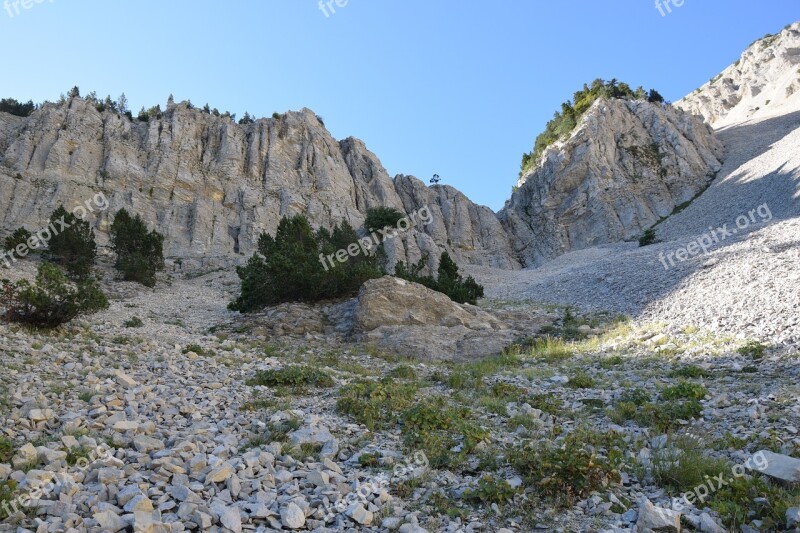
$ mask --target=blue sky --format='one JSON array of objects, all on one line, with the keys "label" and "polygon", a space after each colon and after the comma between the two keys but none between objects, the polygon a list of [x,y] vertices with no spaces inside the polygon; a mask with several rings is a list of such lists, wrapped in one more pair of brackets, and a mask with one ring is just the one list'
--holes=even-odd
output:
[{"label": "blue sky", "polygon": [[452,0],[348,0],[344,6],[322,12],[317,0],[212,1],[112,0],[29,0],[16,11],[11,0],[7,10],[0,0],[0,31],[4,68],[0,83],[0,97],[53,101],[72,86],[114,97],[125,91],[134,112],[144,105],[165,104],[168,94],[242,115],[245,111],[260,116],[308,106],[322,116],[335,138],[360,137],[381,160],[390,174],[413,174],[426,181],[435,173],[477,202],[499,210],[508,197],[518,173],[521,154],[529,149],[553,112],[584,83],[598,77],[657,88],[668,100],[678,100],[736,60],[749,43],[800,18],[799,0],[689,0],[662,16],[652,0],[586,0],[469,2]]}]

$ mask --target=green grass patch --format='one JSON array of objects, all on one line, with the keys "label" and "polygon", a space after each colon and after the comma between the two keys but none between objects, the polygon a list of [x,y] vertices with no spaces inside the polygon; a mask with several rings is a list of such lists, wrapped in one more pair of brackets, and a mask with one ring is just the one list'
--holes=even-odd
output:
[{"label": "green grass patch", "polygon": [[609,484],[620,481],[619,470],[625,447],[624,441],[616,435],[598,433],[587,430],[577,430],[555,441],[541,441],[527,444],[512,451],[509,458],[512,465],[539,494],[554,501],[557,505],[566,507],[596,491],[604,490]]},{"label": "green grass patch", "polygon": [[413,405],[419,387],[414,383],[399,383],[388,377],[378,381],[368,380],[362,380],[347,385],[340,390],[340,395],[337,401],[337,408],[340,412],[353,416],[355,420],[364,425],[372,431],[382,429],[392,429],[399,423],[401,413]]},{"label": "green grass patch", "polygon": [[253,378],[247,380],[246,384],[252,386],[262,386],[300,388],[305,386],[318,387],[333,387],[334,381],[328,373],[311,367],[300,365],[296,366],[289,366],[279,369],[274,369],[258,371]]},{"label": "green grass patch", "polygon": [[662,391],[660,395],[663,400],[678,400],[682,399],[699,401],[705,399],[708,394],[708,390],[705,386],[698,384],[683,381],[677,385],[668,387]]}]

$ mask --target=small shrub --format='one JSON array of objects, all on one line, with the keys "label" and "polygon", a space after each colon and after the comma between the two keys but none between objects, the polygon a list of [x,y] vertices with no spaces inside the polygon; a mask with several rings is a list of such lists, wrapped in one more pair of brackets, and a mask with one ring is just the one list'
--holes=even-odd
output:
[{"label": "small shrub", "polygon": [[512,501],[514,497],[519,491],[511,486],[505,479],[496,479],[491,476],[485,475],[478,482],[477,486],[464,492],[463,498],[474,503],[487,505],[496,504],[500,505]]},{"label": "small shrub", "polygon": [[499,382],[492,385],[491,390],[492,396],[505,402],[517,402],[527,391],[520,387],[507,383]]},{"label": "small shrub", "polygon": [[654,244],[656,241],[656,229],[650,228],[645,231],[639,239],[639,246],[642,247]]},{"label": "small shrub", "polygon": [[705,386],[698,384],[686,382],[682,382],[677,385],[666,388],[661,393],[661,398],[667,400],[678,400],[682,399],[693,400],[702,400],[707,396],[708,392]]},{"label": "small shrub", "polygon": [[138,317],[132,317],[131,319],[124,321],[123,325],[127,328],[138,328],[143,326],[144,324],[142,320]]},{"label": "small shrub", "polygon": [[164,237],[154,230],[148,231],[147,226],[138,214],[134,218],[123,208],[116,215],[110,229],[110,236],[112,248],[117,255],[115,266],[120,272],[123,280],[137,282],[148,287],[154,287],[156,283],[156,272],[164,269],[163,245]]},{"label": "small shrub", "polygon": [[763,358],[766,352],[767,346],[757,341],[750,341],[738,349],[737,353],[743,356],[758,360]]},{"label": "small shrub", "polygon": [[587,374],[583,373],[579,373],[574,376],[567,382],[567,386],[571,388],[580,389],[587,389],[595,387],[595,381],[592,377]]},{"label": "small shrub", "polygon": [[730,472],[730,467],[726,461],[710,457],[697,438],[689,435],[680,435],[669,438],[665,447],[652,451],[652,476],[658,485],[675,493],[681,493],[692,490],[705,482],[707,478],[716,477],[719,473]]},{"label": "small shrub", "polygon": [[301,387],[305,386],[322,387],[332,387],[334,382],[330,375],[320,370],[306,366],[289,366],[281,369],[258,371],[254,377],[247,381],[247,385],[254,386],[278,386]]},{"label": "small shrub", "polygon": [[729,483],[713,494],[710,503],[710,507],[718,512],[724,524],[728,527],[738,529],[741,525],[750,523],[754,520],[761,520],[761,531],[784,531],[786,524],[786,513],[789,508],[800,506],[800,491],[797,487],[791,488],[784,488],[770,483],[766,480],[759,476],[754,477],[746,476],[732,479]]},{"label": "small shrub", "polygon": [[380,457],[378,453],[365,453],[360,455],[358,459],[359,463],[362,467],[375,467],[379,465],[379,461]]},{"label": "small shrub", "polygon": [[603,359],[598,363],[600,367],[607,370],[612,368],[616,366],[622,365],[624,363],[624,359],[619,355],[613,355],[615,356],[610,356]]},{"label": "small shrub", "polygon": [[14,443],[10,440],[4,437],[0,437],[0,463],[10,463],[13,456],[15,452],[15,448]]},{"label": "small shrub", "polygon": [[417,375],[416,371],[411,367],[407,365],[400,365],[390,371],[389,375],[396,378],[403,379],[415,379]]},{"label": "small shrub", "polygon": [[553,443],[544,441],[527,445],[513,450],[510,456],[510,462],[519,473],[545,497],[556,499],[562,505],[571,505],[575,500],[584,498],[595,491],[601,491],[611,483],[618,482],[620,478],[618,468],[625,445],[609,435],[592,434],[585,431],[575,431]]},{"label": "small shrub", "polygon": [[563,414],[563,402],[555,396],[550,394],[538,394],[525,399],[524,401],[531,405],[533,408],[538,409],[542,412],[556,416]]},{"label": "small shrub", "polygon": [[631,403],[636,406],[641,406],[650,401],[651,397],[644,389],[638,388],[627,390],[620,395],[619,401]]},{"label": "small shrub", "polygon": [[353,416],[357,422],[363,424],[371,431],[382,429],[393,429],[399,421],[401,413],[413,405],[418,387],[415,383],[398,383],[390,378],[385,378],[379,381],[361,380],[347,385],[340,390],[340,395],[337,401],[337,408],[340,412]]},{"label": "small shrub", "polygon": [[59,264],[63,265],[72,279],[83,280],[89,278],[97,253],[97,249],[94,232],[87,221],[83,220],[68,212],[63,206],[59,206],[50,217],[50,226],[57,229],[48,241],[48,251]]},{"label": "small shrub", "polygon": [[637,412],[634,419],[641,425],[649,426],[663,433],[669,431],[678,425],[678,420],[690,420],[694,418],[698,418],[702,412],[702,407],[700,403],[696,401],[688,401],[684,402],[674,401],[669,402],[649,403],[643,405]]},{"label": "small shrub", "polygon": [[182,350],[182,354],[188,354],[189,352],[193,352],[197,354],[198,355],[204,355],[205,351],[200,345],[196,344],[191,344],[187,346]]},{"label": "small shrub", "polygon": [[56,327],[82,315],[94,313],[108,307],[108,301],[95,281],[89,280],[78,282],[77,286],[71,284],[58,267],[47,262],[39,266],[35,284],[22,280],[13,284],[6,280],[1,281],[0,306],[6,309],[4,316],[6,320],[46,328]]},{"label": "small shrub", "polygon": [[449,405],[443,397],[432,397],[421,400],[402,414],[402,431],[406,448],[410,450],[420,449],[424,451],[433,468],[452,468],[461,464],[469,454],[473,453],[478,445],[489,438],[489,432],[472,422],[474,415],[472,411],[465,407],[456,407]]},{"label": "small shrub", "polygon": [[693,365],[688,365],[676,369],[670,374],[672,377],[689,378],[705,378],[710,376],[710,373],[706,370],[700,367]]},{"label": "small shrub", "polygon": [[4,249],[10,252],[15,250],[18,246],[23,245],[27,246],[27,241],[33,236],[27,229],[20,227],[14,231],[11,235],[7,236],[4,241]]},{"label": "small shrub", "polygon": [[402,212],[394,208],[388,207],[379,207],[368,209],[364,225],[368,232],[373,233],[388,227],[396,227],[399,221],[407,216]]}]

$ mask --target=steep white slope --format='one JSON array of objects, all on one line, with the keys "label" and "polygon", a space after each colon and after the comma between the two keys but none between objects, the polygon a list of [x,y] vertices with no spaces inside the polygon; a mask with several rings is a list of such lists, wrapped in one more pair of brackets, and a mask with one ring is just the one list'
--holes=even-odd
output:
[{"label": "steep white slope", "polygon": [[693,93],[674,104],[689,112],[702,115],[715,129],[752,119],[759,119],[782,115],[800,109],[800,21],[788,26],[778,34],[770,35],[756,41],[744,52],[739,60]]}]

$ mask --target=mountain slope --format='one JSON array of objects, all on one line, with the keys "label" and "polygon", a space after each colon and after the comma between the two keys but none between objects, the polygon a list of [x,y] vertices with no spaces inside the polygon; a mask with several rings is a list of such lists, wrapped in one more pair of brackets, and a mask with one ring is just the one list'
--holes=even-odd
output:
[{"label": "mountain slope", "polygon": [[703,190],[720,166],[724,149],[700,118],[669,106],[645,101],[601,98],[594,103],[568,139],[547,149],[538,165],[522,176],[517,188],[499,216],[510,235],[515,249],[525,265],[537,265],[569,251],[633,238]]},{"label": "mountain slope", "polygon": [[742,55],[740,59],[706,84],[676,103],[675,106],[692,113],[701,115],[711,124],[718,128],[753,118],[758,119],[785,114],[789,111],[800,109],[800,22],[795,22],[777,34],[767,36],[754,42]]}]

